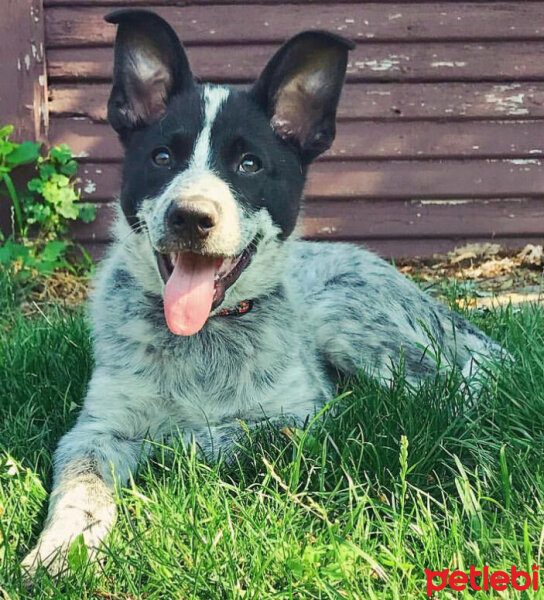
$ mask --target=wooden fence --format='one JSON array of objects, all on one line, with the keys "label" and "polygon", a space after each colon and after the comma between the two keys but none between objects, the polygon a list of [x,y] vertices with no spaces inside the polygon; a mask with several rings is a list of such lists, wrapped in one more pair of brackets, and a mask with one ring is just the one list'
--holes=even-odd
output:
[{"label": "wooden fence", "polygon": [[[184,42],[195,72],[207,81],[243,84],[253,80],[280,42],[304,28],[328,28],[359,42],[349,61],[347,83],[339,111],[338,136],[333,148],[314,167],[309,180],[303,225],[305,234],[311,238],[361,242],[387,255],[428,255],[470,241],[492,240],[515,248],[544,238],[544,1],[452,1],[298,2],[195,0],[128,0],[7,0],[9,9],[0,19],[3,38],[0,45],[18,60],[0,66],[12,78],[1,77],[0,106],[3,121],[17,121],[21,135],[45,135],[51,143],[67,142],[81,158],[82,188],[100,206],[95,224],[75,227],[74,235],[96,248],[107,240],[114,198],[119,189],[121,147],[105,121],[112,67],[112,44],[116,29],[102,20],[106,11],[124,5],[152,7],[171,22]],[[6,97],[6,81],[18,81]]]}]

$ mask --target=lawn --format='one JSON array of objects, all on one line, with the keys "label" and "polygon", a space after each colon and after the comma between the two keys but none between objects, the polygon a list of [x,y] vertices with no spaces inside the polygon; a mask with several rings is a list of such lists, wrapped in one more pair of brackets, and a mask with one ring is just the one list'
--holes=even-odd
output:
[{"label": "lawn", "polygon": [[[470,314],[471,318],[510,349],[517,361],[484,390],[472,408],[462,401],[457,377],[427,382],[418,392],[408,389],[400,375],[391,387],[383,390],[363,376],[346,383],[338,397],[308,432],[291,432],[291,437],[266,431],[245,441],[235,464],[208,464],[193,449],[157,447],[155,456],[118,496],[119,520],[98,566],[89,568],[82,550],[71,553],[71,573],[58,583],[42,575],[31,594],[23,590],[18,562],[35,541],[43,521],[51,473],[51,454],[58,440],[76,419],[92,368],[88,327],[83,311],[55,306],[29,316],[21,315],[12,283],[4,274],[0,278],[0,598],[113,599],[314,599],[427,598],[425,570],[463,569],[473,565],[509,570],[512,563],[526,570],[542,561],[544,532],[544,310],[533,305]],[[498,593],[443,592],[437,598],[499,598]],[[528,592],[523,598],[539,598],[542,592]]]}]

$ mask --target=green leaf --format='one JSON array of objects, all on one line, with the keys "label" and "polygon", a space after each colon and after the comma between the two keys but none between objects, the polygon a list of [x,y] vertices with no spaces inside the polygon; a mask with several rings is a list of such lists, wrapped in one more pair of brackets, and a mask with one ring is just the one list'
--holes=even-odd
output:
[{"label": "green leaf", "polygon": [[[96,217],[96,207],[90,203],[78,204],[81,194],[76,185],[75,177],[79,165],[72,157],[72,150],[65,144],[51,148],[46,157],[40,154],[41,143],[29,141],[19,144],[9,141],[9,137],[13,130],[13,126],[7,126],[0,129],[0,193],[7,191],[13,203],[16,223],[14,234],[23,238],[27,235],[29,226],[39,227],[37,234],[40,240],[49,239],[67,232],[68,222],[79,219],[85,222],[90,222]],[[18,165],[29,164],[35,162],[40,176],[27,179],[25,191],[20,194],[16,191],[10,176],[11,171]],[[48,269],[57,263],[64,252],[64,248],[60,253],[48,254],[52,249],[48,250],[45,255],[40,251],[35,259],[41,261],[40,270]],[[34,260],[34,254],[27,260]],[[7,255],[7,250],[3,250],[3,255]]]},{"label": "green leaf", "polygon": [[72,153],[70,148],[66,144],[62,144],[59,146],[53,147],[50,152],[50,156],[53,160],[58,162],[62,164],[66,163],[72,159]]},{"label": "green leaf", "polygon": [[27,189],[30,191],[37,192],[41,193],[43,189],[43,181],[39,178],[35,178],[30,180],[27,184]]},{"label": "green leaf", "polygon": [[88,551],[82,534],[74,539],[70,546],[67,557],[69,567],[72,571],[76,571],[82,568],[88,562]]},{"label": "green leaf", "polygon": [[29,248],[23,244],[17,243],[11,240],[7,240],[4,245],[0,247],[0,264],[8,264],[16,261],[20,259],[24,262],[26,262],[30,255]]},{"label": "green leaf", "polygon": [[5,157],[13,152],[14,149],[17,148],[17,144],[15,144],[6,140],[0,138],[0,155],[4,156]]},{"label": "green leaf", "polygon": [[52,176],[57,173],[55,166],[49,163],[42,163],[39,168],[40,174],[41,179],[46,180],[50,178]]},{"label": "green leaf", "polygon": [[97,209],[96,205],[89,203],[80,203],[78,205],[79,213],[79,217],[83,222],[88,223],[93,221],[96,217]]},{"label": "green leaf", "polygon": [[18,271],[16,277],[18,282],[20,283],[24,283],[28,281],[33,275],[33,272],[28,267],[32,266],[30,265],[25,265],[23,266],[25,267]]},{"label": "green leaf", "polygon": [[70,160],[60,168],[61,172],[66,175],[71,176],[75,175],[77,173],[78,165],[76,161],[74,160]]},{"label": "green leaf", "polygon": [[13,167],[28,164],[36,161],[39,156],[41,145],[41,143],[28,141],[21,144],[10,153],[6,158],[6,162]]},{"label": "green leaf", "polygon": [[286,565],[290,570],[296,578],[301,579],[303,578],[305,571],[305,565],[300,559],[291,558],[286,560]]},{"label": "green leaf", "polygon": [[0,138],[7,138],[13,133],[14,127],[13,125],[8,125],[1,128],[0,129]]},{"label": "green leaf", "polygon": [[55,173],[50,176],[50,182],[53,183],[59,187],[67,187],[71,183],[70,182],[69,178],[65,175],[59,173]]},{"label": "green leaf", "polygon": [[15,218],[17,225],[18,233],[22,236],[24,228],[22,211],[16,190],[10,175],[4,173],[3,177],[3,181],[8,191],[10,197],[12,201],[15,213]]},{"label": "green leaf", "polygon": [[40,254],[41,259],[45,261],[50,261],[54,262],[59,260],[66,250],[67,246],[67,242],[60,240],[52,240],[47,243]]},{"label": "green leaf", "polygon": [[48,205],[39,204],[35,203],[26,209],[27,221],[30,224],[39,223],[43,225],[52,220],[53,213],[50,206]]},{"label": "green leaf", "polygon": [[78,217],[78,211],[76,206],[72,203],[64,203],[59,206],[58,212],[63,218],[71,220],[76,220]]},{"label": "green leaf", "polygon": [[44,275],[50,275],[54,271],[57,266],[57,263],[53,261],[45,261],[36,259],[35,263],[33,266],[38,272],[39,274]]},{"label": "green leaf", "polygon": [[45,275],[49,275],[55,271],[62,268],[74,271],[70,264],[64,259],[47,261],[42,259],[41,257],[37,257],[33,266],[39,273]]},{"label": "green leaf", "polygon": [[7,266],[8,265],[12,262],[12,254],[10,246],[6,245],[0,247],[0,264]]}]

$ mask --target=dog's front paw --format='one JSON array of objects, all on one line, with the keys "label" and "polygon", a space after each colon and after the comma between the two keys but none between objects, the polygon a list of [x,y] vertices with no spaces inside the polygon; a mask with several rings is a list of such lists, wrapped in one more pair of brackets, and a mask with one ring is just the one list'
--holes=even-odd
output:
[{"label": "dog's front paw", "polygon": [[55,575],[63,571],[65,566],[68,549],[47,544],[39,543],[24,559],[21,564],[25,576],[32,577],[36,574],[39,566],[43,566],[50,574]]},{"label": "dog's front paw", "polygon": [[55,576],[59,575],[67,570],[68,564],[68,556],[70,549],[72,539],[63,539],[55,535],[42,534],[36,546],[24,559],[21,564],[23,574],[23,578],[27,586],[31,585],[34,577],[40,567],[44,568],[50,575]]},{"label": "dog's front paw", "polygon": [[71,566],[79,566],[94,558],[97,549],[108,533],[116,519],[116,508],[109,495],[101,496],[96,493],[94,495],[74,486],[64,493],[60,500],[52,504],[45,528],[41,534],[35,547],[22,562],[23,576],[27,581],[32,579],[41,566],[51,575],[55,576],[63,573]]},{"label": "dog's front paw", "polygon": [[110,528],[110,522],[96,521],[91,525],[76,527],[61,527],[58,521],[56,527],[49,527],[41,535],[35,547],[24,559],[21,564],[23,573],[23,579],[27,584],[31,583],[38,570],[42,568],[52,576],[58,576],[68,571],[69,567],[78,567],[94,559],[97,550]]}]

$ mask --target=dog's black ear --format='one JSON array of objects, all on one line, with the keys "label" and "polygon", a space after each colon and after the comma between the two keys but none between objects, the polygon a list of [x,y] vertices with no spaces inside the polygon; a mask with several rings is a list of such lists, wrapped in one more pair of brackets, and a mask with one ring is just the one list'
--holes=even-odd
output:
[{"label": "dog's black ear", "polygon": [[309,162],[331,146],[335,136],[335,123],[337,108],[346,71],[348,51],[356,46],[350,41],[337,35],[324,31],[307,31],[294,36],[282,46],[269,62],[252,89],[252,93],[266,109],[273,128],[280,137],[298,147],[304,160]]},{"label": "dog's black ear", "polygon": [[166,21],[152,11],[133,9],[121,9],[106,15],[105,20],[118,26],[115,44],[114,61],[113,86],[108,104],[108,119],[113,128],[123,137],[129,131],[139,126],[153,122],[164,113],[169,97],[194,84],[194,79],[184,50],[176,33]]}]

